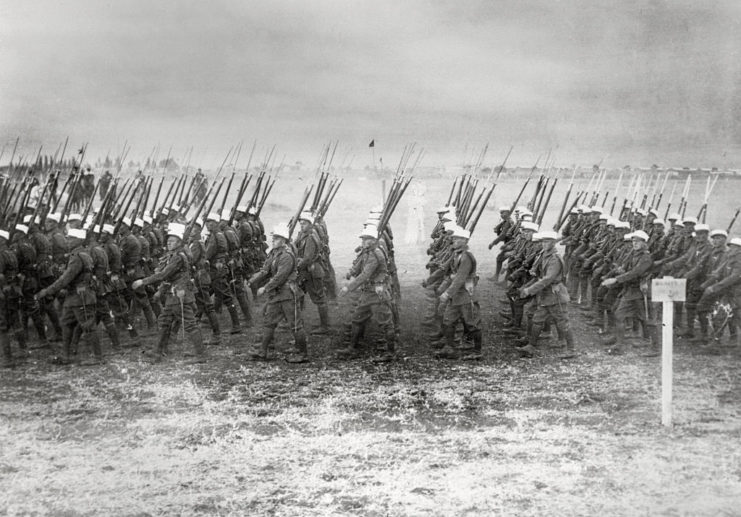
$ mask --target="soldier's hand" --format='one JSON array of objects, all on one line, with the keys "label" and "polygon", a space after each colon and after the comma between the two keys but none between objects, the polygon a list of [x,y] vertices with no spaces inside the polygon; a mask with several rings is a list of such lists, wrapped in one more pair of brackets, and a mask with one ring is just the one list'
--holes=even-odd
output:
[{"label": "soldier's hand", "polygon": [[338,296],[342,297],[346,295],[349,291],[350,290],[346,287],[348,286],[343,286],[340,291],[339,290]]},{"label": "soldier's hand", "polygon": [[495,243],[493,242],[488,245],[488,249],[491,250],[493,248]]},{"label": "soldier's hand", "polygon": [[257,296],[262,296],[265,292],[265,287],[260,287],[257,291]]},{"label": "soldier's hand", "polygon": [[132,289],[135,290],[139,289],[142,285],[143,283],[141,279],[137,280],[135,280],[132,284]]},{"label": "soldier's hand", "polygon": [[444,292],[440,295],[439,300],[441,304],[445,304],[448,302],[449,298],[449,296],[447,292]]},{"label": "soldier's hand", "polygon": [[614,278],[610,278],[603,280],[601,284],[604,287],[611,287],[617,283],[617,280]]},{"label": "soldier's hand", "polygon": [[531,295],[530,294],[528,290],[528,288],[521,288],[518,293],[521,299],[522,298],[526,298]]},{"label": "soldier's hand", "polygon": [[44,299],[46,296],[46,292],[43,288],[42,290],[38,292],[35,296],[35,299],[38,300]]},{"label": "soldier's hand", "polygon": [[117,282],[119,279],[119,275],[115,274],[111,276],[111,280],[114,282]]},{"label": "soldier's hand", "polygon": [[427,287],[427,281],[426,279],[422,281],[421,284],[422,287],[425,288]]}]

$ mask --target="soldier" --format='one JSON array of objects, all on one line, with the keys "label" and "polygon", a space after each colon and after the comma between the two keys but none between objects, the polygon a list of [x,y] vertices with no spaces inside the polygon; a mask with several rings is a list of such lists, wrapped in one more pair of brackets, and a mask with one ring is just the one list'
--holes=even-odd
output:
[{"label": "soldier", "polygon": [[[605,345],[616,345],[607,352],[614,355],[624,353],[625,337],[625,319],[632,318],[638,320],[644,327],[644,333],[648,333],[645,327],[649,324],[647,299],[642,284],[643,279],[651,270],[653,263],[648,247],[648,235],[640,229],[630,235],[632,243],[633,251],[625,265],[625,273],[603,280],[602,285],[609,288],[615,288],[620,287],[622,290],[618,298],[615,314],[616,322],[613,335],[604,340]],[[654,347],[659,346],[654,331],[650,336]],[[654,356],[655,348],[649,354]]]},{"label": "soldier", "polygon": [[95,322],[96,296],[91,284],[93,273],[93,260],[82,246],[86,237],[85,231],[80,229],[71,229],[68,233],[69,246],[71,250],[69,254],[69,261],[63,274],[49,287],[41,290],[37,295],[38,299],[53,295],[64,289],[66,293],[63,304],[61,322],[63,330],[63,356],[55,352],[51,362],[58,364],[69,364],[73,333],[76,326],[82,327],[82,338],[87,338],[96,360],[94,364],[101,362],[103,358]]},{"label": "soldier", "polygon": [[[131,233],[132,222],[130,218],[124,217],[121,222],[119,229],[120,238],[119,245],[121,256],[123,279],[126,285],[130,287],[135,281],[145,277],[144,271],[142,267],[142,252],[141,243],[137,237]],[[126,299],[132,314],[136,314],[138,307],[143,311],[147,324],[148,329],[154,329],[156,323],[155,316],[146,291],[142,289],[135,289],[131,287],[126,291]]]},{"label": "soldier", "polygon": [[451,264],[450,276],[440,287],[440,306],[443,310],[443,316],[442,329],[445,341],[444,347],[434,355],[438,358],[449,359],[457,359],[459,355],[455,347],[455,336],[456,326],[459,320],[463,324],[464,332],[469,335],[473,342],[473,352],[463,355],[462,360],[480,360],[482,344],[481,322],[479,305],[475,290],[478,279],[476,268],[477,264],[474,256],[468,247],[470,232],[460,227],[456,227],[451,236],[451,244],[454,254]]},{"label": "soldier", "polygon": [[223,214],[219,224],[219,228],[225,236],[227,242],[229,259],[227,263],[229,274],[228,282],[244,316],[245,322],[245,327],[249,328],[253,327],[250,303],[243,285],[244,278],[242,274],[244,268],[241,255],[240,239],[235,229],[229,225],[229,218],[228,214]]},{"label": "soldier", "polygon": [[223,233],[219,231],[218,224],[220,217],[217,213],[211,213],[205,218],[209,234],[205,244],[206,252],[205,257],[210,266],[211,287],[214,293],[216,312],[220,312],[222,305],[226,307],[230,315],[232,324],[231,334],[241,334],[240,320],[236,308],[233,302],[232,292],[228,280],[228,243]]},{"label": "soldier", "polygon": [[741,324],[741,238],[736,237],[730,240],[725,258],[708,280],[708,285],[704,288],[703,295],[698,305],[703,306],[710,303],[710,299],[724,299],[730,304],[732,313],[730,327],[732,331],[730,340],[730,344],[738,344],[737,330]]},{"label": "soldier", "polygon": [[22,224],[18,224],[13,235],[12,244],[16,254],[20,279],[21,295],[21,316],[22,330],[27,336],[27,322],[30,316],[42,344],[47,342],[45,326],[41,315],[39,302],[35,297],[38,290],[37,269],[37,257],[35,248],[28,239],[29,226]]},{"label": "soldier", "polygon": [[321,251],[323,263],[326,265],[326,274],[324,279],[324,283],[327,299],[334,303],[337,301],[336,274],[330,259],[331,251],[329,247],[329,239],[327,227],[325,220],[320,216],[314,217],[314,227],[320,238],[322,247]]},{"label": "soldier", "polygon": [[[694,241],[688,251],[691,255],[687,258],[683,267],[677,272],[677,276],[686,278],[686,297],[685,304],[687,329],[681,336],[694,340],[695,336],[694,329],[694,322],[697,312],[697,304],[702,295],[703,291],[699,286],[706,280],[708,260],[712,253],[713,249],[709,239],[709,226],[705,224],[696,224]],[[707,340],[707,320],[700,320],[700,326],[703,340]]]},{"label": "soldier", "polygon": [[361,289],[361,295],[352,318],[351,338],[349,346],[338,353],[340,357],[350,358],[357,355],[359,340],[368,321],[373,318],[383,333],[386,343],[386,351],[374,360],[378,362],[388,362],[394,359],[396,335],[394,328],[391,304],[392,303],[387,266],[387,257],[382,247],[378,243],[378,228],[370,226],[361,231],[362,247],[361,258],[351,271],[352,280],[340,289],[339,297],[343,297],[348,293]]},{"label": "soldier", "polygon": [[297,259],[292,248],[289,244],[290,234],[288,226],[284,224],[275,226],[272,236],[272,248],[261,270],[250,278],[248,285],[268,279],[267,283],[258,289],[257,295],[261,296],[267,292],[268,298],[263,311],[263,335],[260,349],[251,354],[252,360],[268,360],[268,348],[273,340],[275,329],[284,318],[292,332],[295,343],[295,351],[289,354],[286,360],[291,363],[303,363],[308,361],[306,336],[304,332],[300,303],[301,293],[296,283],[297,275]]},{"label": "soldier", "polygon": [[[511,231],[514,226],[514,222],[511,217],[511,208],[507,206],[502,206],[499,209],[501,219],[494,230],[496,237],[489,245],[488,248],[490,250],[495,246],[501,243],[505,245],[512,240],[513,236]],[[493,280],[498,281],[504,260],[506,259],[506,255],[501,250],[496,259],[496,268]]]},{"label": "soldier", "polygon": [[100,236],[100,241],[107,258],[110,275],[110,290],[105,297],[108,306],[112,309],[113,315],[116,321],[125,326],[131,338],[137,340],[138,334],[133,324],[133,320],[129,313],[127,298],[127,293],[128,287],[124,279],[124,275],[122,267],[121,252],[113,237],[116,228],[110,224],[103,224]]},{"label": "soldier", "polygon": [[[35,222],[30,221],[31,216],[27,216],[30,236],[29,240],[34,247],[36,254],[36,277],[39,288],[44,288],[49,286],[53,283],[55,276],[53,269],[53,252],[52,244],[49,238],[39,230],[38,223],[38,216]],[[62,332],[58,313],[55,307],[53,298],[48,298],[39,300],[41,314],[46,314],[52,326],[55,334],[54,341],[61,341]]]},{"label": "soldier", "polygon": [[725,259],[727,252],[726,242],[728,235],[725,230],[716,229],[709,233],[712,244],[712,249],[710,253],[706,255],[702,263],[699,263],[688,273],[687,278],[694,277],[693,283],[697,285],[697,289],[700,293],[696,306],[696,311],[698,319],[700,323],[700,336],[694,340],[702,345],[708,344],[708,324],[713,305],[717,298],[713,296],[705,296],[705,292],[707,288],[718,280],[714,273],[718,270]]},{"label": "soldier", "polygon": [[95,324],[103,323],[114,350],[119,351],[120,347],[119,334],[112,317],[112,312],[108,303],[109,296],[112,291],[110,276],[110,271],[108,257],[103,247],[98,241],[97,235],[101,234],[102,228],[96,225],[88,234],[87,251],[93,260],[93,285],[96,296]]},{"label": "soldier", "polygon": [[0,344],[3,348],[4,366],[13,366],[13,362],[10,339],[12,332],[22,352],[26,354],[26,335],[22,330],[20,318],[20,309],[21,291],[18,279],[18,264],[17,257],[14,251],[8,248],[8,243],[10,236],[8,232],[0,229]]},{"label": "soldier", "polygon": [[196,316],[196,320],[200,320],[200,316],[205,313],[210,325],[212,329],[213,336],[209,344],[215,346],[220,345],[220,326],[210,294],[211,286],[211,279],[208,266],[205,257],[206,249],[204,244],[201,239],[201,233],[203,220],[199,219],[193,223],[189,246],[191,251],[194,283],[195,288],[194,295],[197,309]]},{"label": "soldier", "polygon": [[191,257],[188,249],[184,244],[185,225],[173,223],[168,225],[167,236],[167,246],[168,252],[155,273],[145,278],[134,281],[132,288],[138,289],[161,282],[160,292],[164,302],[164,307],[158,319],[159,333],[157,348],[150,354],[156,362],[167,357],[169,341],[174,324],[179,320],[183,329],[187,334],[193,349],[192,353],[184,354],[192,358],[188,362],[197,363],[204,362],[206,358],[202,335],[195,318],[195,312],[196,308],[191,277]]},{"label": "soldier", "polygon": [[58,277],[61,273],[66,265],[69,251],[63,227],[60,226],[61,214],[57,213],[51,213],[46,216],[45,222],[46,234],[52,244],[53,276]]},{"label": "soldier", "polygon": [[564,337],[566,344],[565,352],[559,358],[564,359],[570,359],[576,356],[575,343],[567,315],[568,291],[565,286],[565,267],[562,259],[556,251],[555,246],[556,242],[560,237],[556,231],[546,231],[536,234],[539,238],[543,250],[535,266],[535,279],[520,290],[523,298],[535,295],[537,306],[533,315],[532,324],[528,345],[520,350],[523,355],[532,356],[537,345],[537,340],[547,320],[552,319],[555,323],[559,335]]},{"label": "soldier", "polygon": [[305,211],[300,214],[299,219],[301,230],[295,240],[298,261],[297,266],[299,287],[308,294],[310,298],[317,308],[319,315],[320,322],[319,326],[312,330],[312,334],[327,334],[329,330],[329,317],[324,284],[325,270],[322,254],[322,245],[320,237],[313,225],[313,215],[309,212]]}]

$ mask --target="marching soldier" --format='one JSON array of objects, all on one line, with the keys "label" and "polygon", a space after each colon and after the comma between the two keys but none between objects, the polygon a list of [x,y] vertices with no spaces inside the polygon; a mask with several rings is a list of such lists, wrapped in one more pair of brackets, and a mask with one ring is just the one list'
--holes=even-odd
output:
[{"label": "marching soldier", "polygon": [[[29,240],[34,247],[36,254],[36,276],[39,288],[44,288],[50,286],[53,282],[55,277],[53,267],[52,244],[48,237],[38,229],[38,221],[30,221],[30,215],[28,218],[29,232],[30,236]],[[54,340],[61,341],[62,332],[58,313],[55,307],[53,298],[48,298],[39,300],[40,307],[39,308],[42,314],[46,314],[54,330],[55,335]]]},{"label": "marching soldier", "polygon": [[244,268],[241,255],[240,239],[235,229],[228,225],[228,214],[223,214],[219,224],[219,228],[225,236],[227,242],[229,259],[227,264],[229,272],[229,284],[245,318],[245,327],[252,328],[252,313],[248,297],[243,286],[244,277],[241,275]]},{"label": "marching soldier", "polygon": [[[622,289],[617,301],[617,308],[615,312],[616,323],[614,329],[614,334],[603,341],[605,345],[615,345],[607,352],[614,355],[624,353],[625,337],[625,322],[628,317],[638,320],[644,326],[644,333],[648,333],[647,326],[649,324],[647,299],[642,284],[643,279],[651,270],[653,263],[648,247],[648,235],[640,229],[630,234],[633,250],[625,266],[625,273],[602,281],[603,287]],[[655,332],[650,332],[653,346],[658,347]],[[649,354],[654,356],[655,349]]]},{"label": "marching soldier", "polygon": [[394,327],[391,305],[392,301],[391,296],[387,266],[387,257],[382,247],[378,245],[378,228],[369,226],[361,232],[362,246],[361,258],[350,272],[352,280],[340,289],[339,297],[359,289],[361,294],[354,312],[352,319],[351,337],[349,346],[338,353],[340,357],[349,358],[357,355],[359,342],[368,321],[373,318],[383,333],[386,343],[386,351],[374,360],[378,362],[388,362],[394,359],[396,335]]},{"label": "marching soldier", "polygon": [[18,279],[18,264],[17,257],[14,251],[8,248],[8,243],[10,236],[8,232],[0,229],[0,343],[3,349],[4,366],[13,366],[13,361],[10,338],[12,332],[22,352],[26,354],[26,336],[21,327],[20,312],[21,291]]},{"label": "marching soldier", "polygon": [[316,306],[319,314],[320,324],[311,333],[316,334],[327,334],[329,330],[329,320],[324,281],[325,271],[322,254],[322,242],[313,225],[313,215],[309,212],[305,211],[300,214],[299,219],[301,230],[295,240],[298,261],[297,266],[299,287],[308,294],[311,300]]},{"label": "marching soldier", "polygon": [[131,339],[138,340],[138,334],[131,318],[127,301],[127,293],[128,287],[125,282],[121,257],[121,252],[113,237],[116,228],[110,224],[103,224],[99,239],[107,258],[110,275],[110,290],[106,296],[107,303],[112,310],[115,320],[125,326]]},{"label": "marching soldier", "polygon": [[196,363],[204,362],[206,358],[201,331],[195,319],[195,312],[196,308],[191,277],[191,257],[188,249],[184,244],[185,225],[177,223],[170,223],[167,232],[167,245],[168,253],[155,273],[145,278],[135,280],[132,289],[140,289],[149,285],[161,283],[160,290],[161,295],[164,300],[164,307],[158,319],[159,333],[157,347],[151,355],[155,361],[161,360],[167,356],[169,340],[176,321],[180,321],[181,327],[187,335],[193,350],[185,355],[191,357],[190,362]]},{"label": "marching soldier", "polygon": [[[127,286],[131,286],[137,280],[144,278],[145,275],[142,266],[142,253],[141,242],[131,231],[132,222],[130,218],[124,217],[120,226],[119,231],[121,237],[119,243],[121,258],[123,277],[124,281]],[[149,300],[147,292],[143,289],[137,289],[130,287],[126,292],[126,298],[132,312],[135,313],[137,308],[141,308],[147,323],[148,329],[153,329],[156,323],[155,315]]]},{"label": "marching soldier", "polygon": [[[514,222],[511,217],[511,208],[508,206],[503,206],[499,208],[501,220],[494,229],[494,233],[496,234],[496,238],[489,244],[488,249],[490,250],[499,243],[506,244],[512,240],[513,236],[511,231],[514,226]],[[496,259],[496,268],[493,280],[498,281],[502,266],[506,256],[501,250]]]},{"label": "marching soldier", "polygon": [[563,359],[569,359],[576,356],[575,343],[567,315],[568,291],[564,284],[566,271],[563,260],[556,252],[555,245],[560,236],[554,231],[545,231],[537,234],[542,247],[542,253],[536,262],[535,269],[535,280],[521,289],[521,297],[526,298],[530,296],[536,296],[536,308],[533,316],[528,345],[520,350],[523,355],[532,356],[537,345],[537,340],[547,320],[553,320],[560,336],[564,337],[566,344],[565,352],[559,357]]},{"label": "marching soldier", "polygon": [[712,249],[710,253],[706,255],[702,263],[698,263],[688,275],[688,278],[694,274],[694,270],[697,269],[695,280],[700,296],[696,305],[696,311],[698,319],[700,323],[700,335],[696,340],[700,345],[708,344],[708,323],[713,304],[718,299],[713,296],[705,296],[705,291],[710,285],[718,280],[714,274],[721,266],[726,257],[727,251],[726,243],[728,235],[725,230],[716,229],[709,233],[712,244]]},{"label": "marching soldier", "polygon": [[267,279],[267,283],[258,289],[257,295],[261,296],[267,292],[268,298],[263,311],[263,335],[260,349],[251,354],[252,360],[268,360],[268,348],[273,340],[275,329],[284,318],[292,332],[295,343],[295,351],[287,356],[286,361],[293,363],[303,363],[308,361],[306,336],[304,332],[300,303],[301,292],[296,283],[297,275],[297,259],[292,248],[289,244],[290,232],[287,224],[276,225],[272,234],[272,248],[261,270],[251,277],[248,284],[257,283]]},{"label": "marching soldier", "polygon": [[216,313],[220,312],[222,305],[228,309],[232,324],[231,334],[241,334],[241,329],[239,315],[233,301],[232,291],[229,285],[228,274],[229,247],[223,232],[219,231],[218,224],[221,217],[215,213],[210,213],[206,219],[206,225],[209,232],[205,245],[206,249],[206,258],[210,267],[211,287],[214,293]]},{"label": "marching soldier", "polygon": [[200,219],[193,223],[192,230],[190,234],[190,249],[192,258],[193,274],[195,290],[194,295],[197,309],[196,316],[196,320],[199,320],[201,315],[205,313],[210,325],[212,329],[213,336],[209,344],[215,346],[220,344],[220,325],[215,311],[210,292],[211,288],[211,279],[208,266],[205,258],[206,250],[205,246],[201,239],[201,233],[203,221]]},{"label": "marching soldier", "polygon": [[445,341],[444,347],[434,355],[438,358],[449,359],[458,359],[458,353],[455,347],[455,336],[456,326],[459,320],[463,324],[464,332],[473,340],[473,350],[461,358],[465,360],[480,360],[482,344],[481,322],[479,305],[475,290],[478,280],[476,259],[468,247],[470,232],[457,226],[451,236],[454,256],[451,262],[450,277],[438,288],[443,292],[440,296],[440,305],[443,310],[443,317],[442,330]]},{"label": "marching soldier", "polygon": [[703,295],[697,305],[702,308],[711,304],[713,300],[724,299],[730,304],[732,313],[730,322],[731,338],[731,344],[738,344],[737,331],[741,325],[741,238],[736,237],[730,240],[728,244],[728,250],[718,268],[711,274],[703,291]]},{"label": "marching soldier", "polygon": [[68,264],[62,275],[49,287],[41,290],[37,295],[38,300],[53,295],[64,289],[66,293],[62,308],[62,314],[61,321],[63,333],[63,356],[55,352],[51,362],[58,364],[69,364],[73,334],[75,327],[79,326],[82,331],[82,337],[88,340],[97,362],[103,360],[95,319],[96,312],[96,295],[91,286],[94,265],[93,260],[83,246],[86,236],[86,231],[79,229],[69,229],[68,236],[70,251]]}]

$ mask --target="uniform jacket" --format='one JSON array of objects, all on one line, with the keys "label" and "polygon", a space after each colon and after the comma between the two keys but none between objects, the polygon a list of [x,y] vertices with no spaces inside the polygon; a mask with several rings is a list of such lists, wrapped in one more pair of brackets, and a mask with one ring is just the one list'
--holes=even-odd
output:
[{"label": "uniform jacket", "polygon": [[297,259],[290,246],[287,245],[279,248],[273,248],[270,252],[260,271],[253,275],[249,282],[255,283],[265,278],[270,279],[264,287],[266,293],[268,293],[270,302],[278,302],[290,300],[294,300],[298,289],[295,284],[297,275],[296,268]]}]

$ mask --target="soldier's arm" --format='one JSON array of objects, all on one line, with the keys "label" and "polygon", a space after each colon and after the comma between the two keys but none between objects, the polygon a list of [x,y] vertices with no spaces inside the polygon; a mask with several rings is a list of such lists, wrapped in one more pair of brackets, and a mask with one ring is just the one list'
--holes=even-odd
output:
[{"label": "soldier's arm", "polygon": [[75,256],[69,260],[69,262],[62,275],[51,285],[45,289],[45,297],[52,296],[69,285],[72,280],[81,272],[83,267],[82,261],[79,257]]},{"label": "soldier's arm", "polygon": [[306,244],[305,244],[303,257],[299,259],[298,258],[297,269],[302,270],[307,268],[315,259],[318,252],[317,248],[316,243],[312,235],[308,235],[306,238]]},{"label": "soldier's arm", "polygon": [[142,287],[152,284],[164,281],[179,270],[182,266],[182,257],[178,256],[175,260],[169,261],[167,265],[148,277],[141,280]]},{"label": "soldier's arm", "polygon": [[628,282],[640,278],[650,270],[653,264],[650,255],[647,254],[642,257],[635,267],[628,271],[616,277],[615,279],[618,284]]},{"label": "soldier's arm", "polygon": [[557,259],[555,260],[549,260],[543,277],[539,279],[527,287],[528,293],[533,295],[539,293],[547,287],[558,282],[561,277],[561,262]]},{"label": "soldier's arm", "polygon": [[728,269],[729,273],[720,281],[711,285],[710,287],[714,292],[718,292],[734,285],[741,281],[741,261],[737,256],[729,265]]},{"label": "soldier's arm", "polygon": [[467,252],[463,252],[457,271],[449,286],[444,292],[449,296],[454,295],[460,288],[464,286],[466,280],[472,271],[473,265],[469,255]]},{"label": "soldier's arm", "polygon": [[271,278],[268,283],[264,286],[265,291],[270,291],[281,287],[287,280],[292,272],[294,265],[294,258],[288,253],[282,253],[278,261],[278,265],[276,273]]},{"label": "soldier's arm", "polygon": [[378,261],[374,253],[368,253],[368,254],[360,274],[348,283],[347,287],[348,291],[353,291],[368,281],[373,273],[374,273],[378,265]]}]

